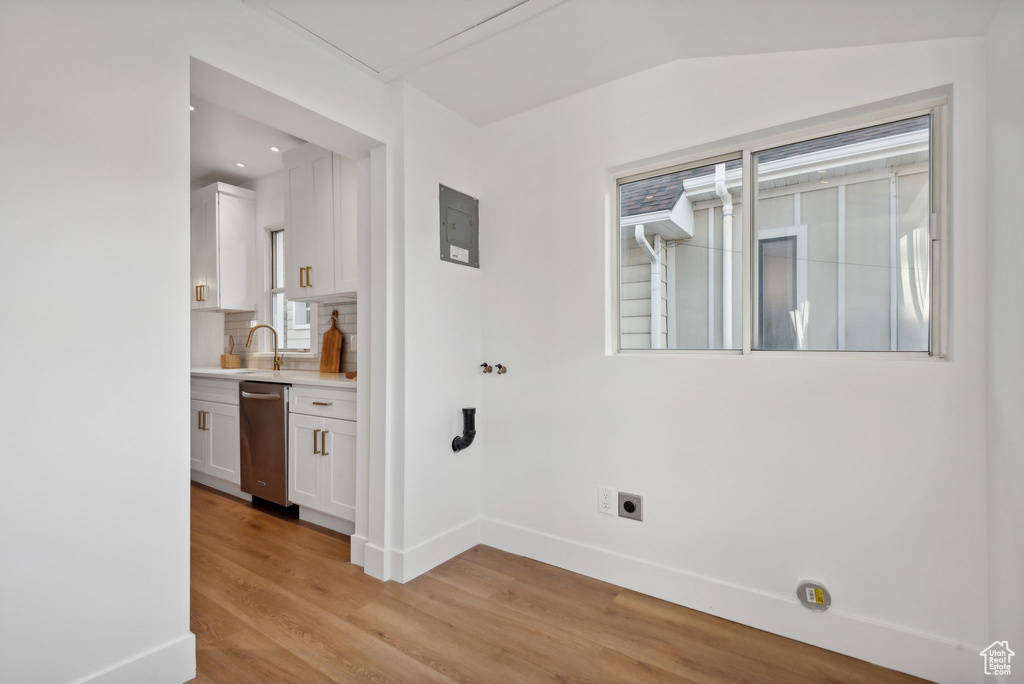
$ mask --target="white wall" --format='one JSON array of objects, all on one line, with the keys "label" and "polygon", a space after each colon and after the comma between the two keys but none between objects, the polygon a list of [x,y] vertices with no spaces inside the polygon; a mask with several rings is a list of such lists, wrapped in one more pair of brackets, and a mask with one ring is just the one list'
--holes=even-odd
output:
[{"label": "white wall", "polygon": [[[482,384],[486,422],[482,541],[762,628],[940,681],[979,681],[978,648],[987,644],[985,421],[985,237],[984,40],[963,39],[850,49],[692,60],[667,64],[485,127],[482,281],[483,355],[509,365],[509,374]],[[944,362],[840,356],[605,356],[608,168],[749,132],[950,83],[954,84],[953,189],[952,357]],[[598,484],[644,495],[645,521],[638,523],[597,513]],[[806,577],[822,579],[833,593],[833,610],[815,615],[795,603],[795,587]]]},{"label": "white wall", "polygon": [[1024,462],[1024,365],[1020,349],[1024,334],[1024,313],[1019,298],[1024,286],[1024,239],[1019,196],[1024,173],[1024,42],[1024,2],[1006,0],[997,11],[987,36],[988,105],[987,109],[988,155],[988,315],[993,324],[988,338],[988,432],[990,613],[991,629],[988,641],[1007,640],[1019,655],[1024,644]]},{"label": "white wall", "polygon": [[[402,84],[405,218],[404,251],[405,336],[404,477],[401,494],[405,512],[395,509],[403,522],[396,530],[393,576],[404,582],[479,542],[481,460],[485,452],[487,426],[492,417],[480,410],[481,364],[481,270],[441,261],[439,250],[439,183],[481,199],[479,175],[480,130],[412,87]],[[481,434],[469,449],[453,454],[451,440],[462,431],[462,407],[478,408],[477,429]],[[491,254],[481,251],[481,267]]]},{"label": "white wall", "polygon": [[[0,122],[6,137],[1,175],[0,280],[5,291],[23,293],[9,300],[6,314],[30,332],[26,338],[0,341],[0,357],[7,359],[0,415],[7,483],[0,512],[0,680],[20,682],[118,681],[181,682],[194,674],[194,645],[189,631],[188,556],[189,487],[188,444],[189,353],[189,56],[194,56],[385,142],[391,139],[390,97],[387,89],[234,0],[192,0],[88,3],[48,0],[5,2],[0,30]],[[100,314],[109,335],[93,335]]]}]

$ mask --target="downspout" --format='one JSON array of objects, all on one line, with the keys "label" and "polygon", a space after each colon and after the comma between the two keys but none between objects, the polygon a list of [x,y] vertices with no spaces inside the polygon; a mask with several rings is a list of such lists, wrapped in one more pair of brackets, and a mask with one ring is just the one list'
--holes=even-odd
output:
[{"label": "downspout", "polygon": [[650,278],[651,300],[651,349],[662,349],[661,330],[661,265],[660,254],[654,250],[644,235],[644,224],[636,224],[635,229],[635,240],[637,244],[649,260],[651,265]]},{"label": "downspout", "polygon": [[722,314],[723,348],[728,349],[733,348],[732,339],[732,279],[733,206],[731,195],[726,188],[725,179],[725,163],[715,165],[715,191],[717,195],[723,202],[723,233],[722,248],[723,252],[722,269],[723,286],[722,295]]}]

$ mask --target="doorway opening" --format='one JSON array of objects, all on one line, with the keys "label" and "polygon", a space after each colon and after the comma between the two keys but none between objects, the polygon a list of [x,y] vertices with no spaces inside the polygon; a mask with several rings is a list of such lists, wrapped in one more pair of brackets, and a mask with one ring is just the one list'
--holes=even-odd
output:
[{"label": "doorway opening", "polygon": [[351,563],[362,566],[374,519],[383,519],[382,498],[370,494],[384,482],[374,480],[369,444],[383,442],[383,402],[369,402],[385,395],[384,372],[369,372],[384,360],[385,280],[370,275],[386,268],[386,144],[200,61],[191,60],[191,194],[191,479],[207,503],[212,489],[274,519],[296,518],[351,540]]}]

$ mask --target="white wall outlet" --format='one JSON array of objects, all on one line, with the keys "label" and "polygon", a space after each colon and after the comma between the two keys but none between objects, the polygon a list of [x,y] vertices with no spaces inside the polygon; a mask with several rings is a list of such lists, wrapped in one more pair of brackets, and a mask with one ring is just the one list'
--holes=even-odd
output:
[{"label": "white wall outlet", "polygon": [[617,491],[610,487],[599,486],[599,505],[598,509],[600,513],[615,515],[617,511],[617,501],[618,495]]}]

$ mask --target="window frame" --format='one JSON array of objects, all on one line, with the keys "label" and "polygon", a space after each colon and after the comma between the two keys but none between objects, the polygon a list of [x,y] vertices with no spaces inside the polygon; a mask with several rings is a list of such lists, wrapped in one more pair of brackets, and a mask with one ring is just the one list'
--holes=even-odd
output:
[{"label": "window frame", "polygon": [[[766,129],[608,169],[606,251],[606,356],[784,356],[788,358],[837,356],[846,357],[946,360],[948,353],[949,315],[948,301],[950,225],[949,204],[951,170],[949,166],[951,85],[928,90]],[[756,172],[752,164],[756,153],[782,146],[923,115],[931,115],[928,169],[929,173],[931,260],[931,310],[929,316],[929,342],[927,351],[863,350],[766,350],[755,348],[755,338],[758,312],[754,294],[757,246],[753,238],[754,205],[757,199]],[[738,153],[742,160],[742,267],[742,348],[735,349],[621,349],[621,304],[619,297],[619,196],[620,185],[735,158]]]},{"label": "window frame", "polygon": [[[274,249],[273,245],[274,233],[287,229],[282,223],[264,226],[263,250],[264,248],[263,291],[258,318],[259,323],[273,326],[273,298],[275,293],[284,291],[286,306],[293,302],[287,298],[286,288],[273,288]],[[313,359],[319,357],[319,342],[318,307],[317,303],[309,302],[310,349],[306,350],[279,349],[279,355],[284,358],[303,359]],[[255,356],[259,358],[271,358],[274,352],[271,336],[260,336],[259,346]]]}]

